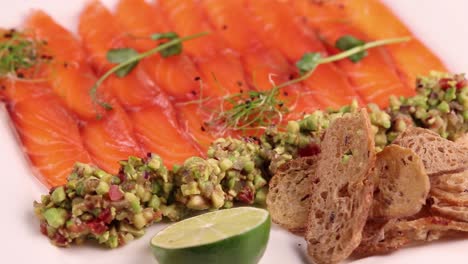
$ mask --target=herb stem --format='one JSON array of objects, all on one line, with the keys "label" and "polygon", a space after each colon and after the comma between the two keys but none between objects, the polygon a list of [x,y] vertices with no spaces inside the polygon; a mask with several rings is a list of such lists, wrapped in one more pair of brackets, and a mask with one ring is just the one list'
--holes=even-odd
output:
[{"label": "herb stem", "polygon": [[385,45],[394,44],[410,41],[412,37],[401,37],[399,38],[395,38],[373,41],[374,42],[369,42],[361,46],[358,46],[335,55],[323,58],[319,60],[318,64],[330,63],[331,62],[337,61],[342,59],[349,58],[348,57],[358,53],[372,48]]},{"label": "herb stem", "polygon": [[202,32],[195,34],[184,37],[171,40],[156,47],[131,58],[126,61],[119,64],[114,67],[101,76],[99,79],[90,90],[89,93],[92,99],[99,104],[107,108],[109,107],[109,105],[98,102],[96,95],[98,87],[108,78],[113,74],[123,68],[131,64],[139,61],[144,58],[148,57],[177,44],[204,36],[209,34],[209,32]]},{"label": "herb stem", "polygon": [[[363,51],[380,46],[399,43],[410,41],[412,37],[399,37],[401,38],[396,38],[380,40],[369,42],[361,46],[358,46],[343,52],[328,57],[322,58],[317,62],[317,66],[321,64],[324,64],[344,59],[348,57]],[[290,80],[272,88],[273,89],[280,89],[291,85],[297,83],[301,82],[309,78],[315,70],[311,70],[296,79]]]}]

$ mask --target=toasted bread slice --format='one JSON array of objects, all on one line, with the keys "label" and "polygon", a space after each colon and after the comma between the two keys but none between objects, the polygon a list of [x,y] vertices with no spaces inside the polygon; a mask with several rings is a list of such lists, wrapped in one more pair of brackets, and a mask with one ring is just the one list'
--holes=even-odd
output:
[{"label": "toasted bread slice", "polygon": [[464,135],[459,138],[455,141],[458,145],[464,147],[464,148],[468,148],[468,133],[465,133]]},{"label": "toasted bread slice", "polygon": [[398,136],[393,142],[393,144],[412,149],[421,159],[423,161],[427,174],[431,177],[450,173],[454,173],[466,170],[468,167],[468,149],[467,149],[452,141],[450,141],[441,137],[436,133],[430,130],[416,127],[410,127]]},{"label": "toasted bread slice", "polygon": [[365,109],[353,114],[347,114],[335,120],[326,131],[321,146],[322,151],[317,164],[317,180],[312,183],[313,190],[310,197],[311,204],[305,239],[308,244],[308,254],[315,263],[337,263],[347,258],[360,243],[362,236],[362,232],[372,204],[373,183],[370,177],[370,172],[375,163],[375,156],[374,139],[368,115]]},{"label": "toasted bread slice", "polygon": [[361,244],[365,243],[369,244],[376,243],[379,241],[383,240],[385,237],[385,228],[389,225],[394,224],[394,222],[398,220],[394,219],[388,220],[377,219],[373,219],[369,218],[367,221],[363,230]]},{"label": "toasted bread slice", "polygon": [[290,161],[280,167],[269,183],[269,190],[266,201],[267,207],[274,222],[294,233],[301,234],[305,231],[310,205],[310,197],[312,182],[316,176],[316,172],[318,156],[314,156],[301,158]]},{"label": "toasted bread slice", "polygon": [[[388,223],[383,227],[384,231],[384,234],[381,239],[377,241],[370,239],[363,239],[362,243],[353,253],[354,256],[362,257],[366,256],[389,253],[406,245],[417,242],[427,242],[439,239],[443,237],[461,236],[468,237],[468,223],[456,221],[441,217],[432,216],[430,217],[425,217],[413,220],[402,220]],[[368,225],[365,229],[375,229],[375,226]],[[364,234],[372,234],[372,232],[365,231]]]},{"label": "toasted bread slice", "polygon": [[468,171],[464,171],[459,173],[447,174],[432,178],[431,181],[431,189],[430,194],[435,198],[441,202],[451,205],[458,206],[468,206]]},{"label": "toasted bread slice", "polygon": [[401,218],[413,215],[420,211],[422,207],[425,203],[430,189],[430,183],[429,178],[425,171],[423,163],[418,156],[412,150],[395,145],[390,145],[377,154],[377,159],[374,171],[375,182],[374,199],[370,218],[381,218],[386,219]]},{"label": "toasted bread slice", "polygon": [[441,203],[436,203],[431,206],[431,211],[436,214],[445,217],[452,219],[468,222],[468,207],[460,206],[453,206]]}]

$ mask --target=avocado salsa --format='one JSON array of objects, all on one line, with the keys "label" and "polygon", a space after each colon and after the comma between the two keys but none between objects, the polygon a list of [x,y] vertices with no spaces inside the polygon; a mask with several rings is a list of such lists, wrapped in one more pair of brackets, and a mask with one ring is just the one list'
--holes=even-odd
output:
[{"label": "avocado salsa", "polygon": [[[148,154],[145,158],[132,157],[120,162],[121,167],[118,175],[112,175],[94,166],[77,163],[68,178],[67,184],[54,188],[38,202],[34,202],[35,212],[40,221],[41,232],[49,238],[54,245],[63,246],[93,240],[110,248],[115,248],[143,235],[147,226],[165,219],[176,222],[197,211],[229,208],[236,204],[253,205],[263,205],[268,191],[268,180],[282,164],[297,157],[314,155],[320,152],[320,143],[321,135],[331,122],[345,113],[357,111],[359,106],[354,102],[337,110],[316,111],[297,121],[289,121],[285,129],[271,125],[261,137],[221,138],[213,142],[207,152],[206,158],[192,157],[170,170],[165,167],[160,157],[154,154]],[[418,78],[416,95],[408,98],[390,98],[390,106],[383,110],[373,104],[368,105],[376,146],[379,150],[389,144],[403,131],[409,126],[417,126],[430,129],[453,141],[468,131],[468,86],[465,78],[462,74],[432,73],[426,77]]]}]

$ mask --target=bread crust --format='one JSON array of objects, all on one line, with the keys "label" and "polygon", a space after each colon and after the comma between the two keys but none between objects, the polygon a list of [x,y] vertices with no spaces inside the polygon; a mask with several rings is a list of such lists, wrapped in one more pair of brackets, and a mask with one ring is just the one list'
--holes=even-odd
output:
[{"label": "bread crust", "polygon": [[400,134],[393,142],[393,144],[408,148],[414,151],[421,159],[423,161],[426,172],[430,177],[438,176],[450,173],[457,173],[468,169],[468,149],[461,145],[443,138],[436,133],[430,130],[417,127],[410,127]]},{"label": "bread crust", "polygon": [[313,156],[295,159],[283,164],[272,178],[269,184],[269,192],[267,196],[266,203],[273,222],[283,227],[296,234],[303,234],[306,228],[310,202],[311,185],[316,176],[316,172],[318,156]]},{"label": "bread crust", "polygon": [[463,171],[465,172],[447,174],[438,176],[431,179],[431,189],[430,194],[438,201],[455,206],[468,206],[468,171]]},{"label": "bread crust", "polygon": [[410,149],[401,147],[396,145],[389,145],[377,154],[377,159],[374,171],[375,187],[373,204],[370,218],[390,219],[407,217],[418,213],[426,202],[430,188],[430,181],[428,176],[425,171],[424,166],[419,156]]},{"label": "bread crust", "polygon": [[322,151],[317,164],[317,177],[321,180],[312,184],[311,201],[311,209],[309,215],[306,235],[305,237],[308,244],[308,253],[311,259],[317,264],[326,263],[337,263],[347,258],[360,243],[362,236],[362,231],[366,222],[372,203],[373,187],[373,182],[370,178],[370,174],[375,162],[374,136],[372,132],[368,114],[364,109],[357,113],[349,114],[335,120],[326,131],[321,146]]},{"label": "bread crust", "polygon": [[448,174],[439,176],[432,179],[431,197],[432,201],[431,212],[438,215],[461,221],[468,222],[468,170],[460,173]]},{"label": "bread crust", "polygon": [[[381,239],[376,240],[368,239],[364,239],[357,249],[353,252],[353,256],[358,257],[363,257],[389,253],[409,244],[433,241],[445,237],[468,237],[468,223],[452,220],[444,217],[436,216],[429,216],[411,220],[400,220],[389,222],[383,226],[383,234]],[[372,222],[369,222],[364,229],[375,228],[372,224]],[[371,234],[373,233],[364,231],[364,234]]]}]

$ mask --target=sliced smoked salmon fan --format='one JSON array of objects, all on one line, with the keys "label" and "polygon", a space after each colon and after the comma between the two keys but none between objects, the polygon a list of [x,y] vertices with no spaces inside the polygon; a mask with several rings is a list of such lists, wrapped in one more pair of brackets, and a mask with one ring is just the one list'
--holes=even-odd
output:
[{"label": "sliced smoked salmon fan", "polygon": [[[107,6],[96,0],[83,3],[84,8],[76,12],[77,24],[67,29],[41,10],[31,10],[19,29],[10,31],[0,29],[0,44],[24,44],[19,49],[9,48],[0,51],[0,59],[26,47],[28,59],[5,70],[0,67],[0,100],[4,102],[23,148],[38,178],[49,188],[63,184],[76,162],[91,163],[111,173],[118,173],[120,161],[132,156],[145,156],[150,152],[159,155],[170,169],[193,156],[205,157],[209,146],[219,137],[256,136],[273,125],[281,130],[287,121],[300,119],[318,109],[338,109],[355,101],[360,105],[374,103],[383,108],[388,106],[390,96],[412,96],[415,92],[416,78],[432,70],[447,71],[444,65],[385,4],[378,0],[347,0],[325,1],[293,0],[118,0],[114,6]],[[345,52],[337,43],[345,37],[364,42],[411,36],[410,41],[369,49],[358,62],[347,58],[321,63],[306,61],[308,55],[314,54],[322,59]],[[259,111],[261,118],[273,121],[243,130],[242,123],[253,119],[238,117],[269,104],[275,110]],[[158,51],[163,44],[172,45],[171,50]],[[207,34],[186,41],[186,38],[203,32]],[[225,119],[230,114],[234,122]]]}]

